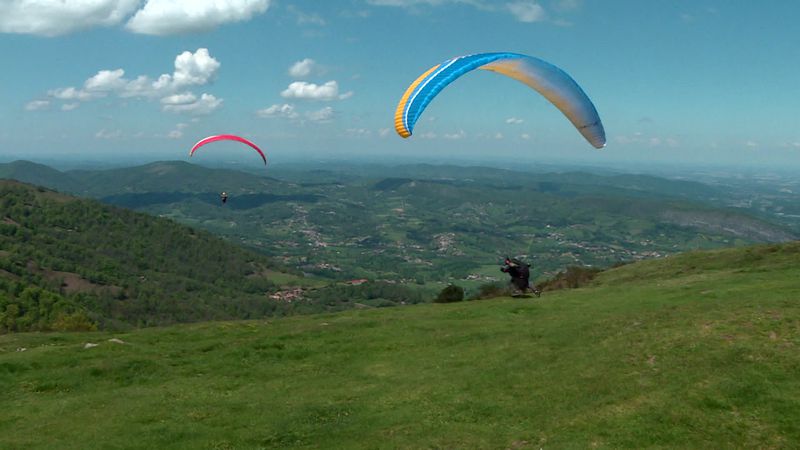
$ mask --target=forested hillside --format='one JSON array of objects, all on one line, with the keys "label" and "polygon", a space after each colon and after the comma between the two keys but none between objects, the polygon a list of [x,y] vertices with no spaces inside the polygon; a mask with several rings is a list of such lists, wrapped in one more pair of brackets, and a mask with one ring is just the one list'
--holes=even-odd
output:
[{"label": "forested hillside", "polygon": [[231,244],[210,234],[177,224],[169,220],[104,205],[96,201],[77,199],[45,189],[13,181],[1,180],[0,186],[0,331],[56,329],[83,329],[125,325],[144,326],[213,319],[254,318],[281,313],[281,304],[269,298],[268,294],[277,289],[268,275],[276,266],[266,257]]}]

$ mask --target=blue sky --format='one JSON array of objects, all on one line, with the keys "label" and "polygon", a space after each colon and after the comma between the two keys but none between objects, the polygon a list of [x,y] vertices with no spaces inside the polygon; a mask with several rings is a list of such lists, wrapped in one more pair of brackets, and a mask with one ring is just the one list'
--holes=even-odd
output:
[{"label": "blue sky", "polygon": [[[311,158],[418,158],[492,159],[615,165],[665,163],[800,167],[800,32],[795,23],[800,14],[798,2],[521,0],[316,0],[107,0],[61,1],[0,0],[0,52],[5,59],[0,76],[0,160],[74,158],[89,160],[134,155],[141,160],[185,159],[191,144],[210,134],[237,133],[259,143],[273,163]],[[533,90],[513,80],[483,71],[467,74],[444,90],[427,109],[409,139],[401,139],[392,129],[395,106],[408,85],[427,68],[456,55],[505,50],[535,56],[561,67],[581,85],[597,107],[609,138],[607,148],[595,151],[560,113]],[[260,161],[233,144],[222,144],[202,155],[225,154],[224,158]]]}]

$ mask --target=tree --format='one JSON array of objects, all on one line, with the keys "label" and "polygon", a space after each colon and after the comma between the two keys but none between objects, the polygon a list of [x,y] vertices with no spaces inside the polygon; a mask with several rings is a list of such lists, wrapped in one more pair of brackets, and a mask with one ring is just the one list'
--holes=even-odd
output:
[{"label": "tree", "polygon": [[444,288],[438,295],[434,302],[439,303],[444,303],[459,302],[463,300],[464,296],[464,291],[462,287],[455,285],[451,284]]}]

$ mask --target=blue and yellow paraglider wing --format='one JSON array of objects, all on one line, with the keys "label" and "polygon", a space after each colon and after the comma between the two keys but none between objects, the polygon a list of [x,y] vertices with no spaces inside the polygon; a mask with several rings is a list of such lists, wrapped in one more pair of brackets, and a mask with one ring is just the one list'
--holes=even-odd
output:
[{"label": "blue and yellow paraglider wing", "polygon": [[573,124],[589,143],[598,148],[605,146],[605,133],[599,116],[594,106],[582,89],[570,76],[557,67],[539,59],[524,55],[512,53],[484,53],[453,58],[431,68],[414,81],[405,92],[398,105],[395,116],[395,127],[398,134],[405,138],[411,135],[416,122],[426,107],[440,91],[460,76],[475,69],[487,70],[499,73],[522,82],[540,93],[559,109]]}]

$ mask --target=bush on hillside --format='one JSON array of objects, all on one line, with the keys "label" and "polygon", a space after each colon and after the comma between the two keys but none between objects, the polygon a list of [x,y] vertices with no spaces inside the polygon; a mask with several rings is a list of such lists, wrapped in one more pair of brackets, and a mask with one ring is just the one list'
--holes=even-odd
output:
[{"label": "bush on hillside", "polygon": [[434,301],[436,303],[446,303],[459,302],[464,299],[464,290],[462,287],[455,285],[449,285],[440,292]]}]

